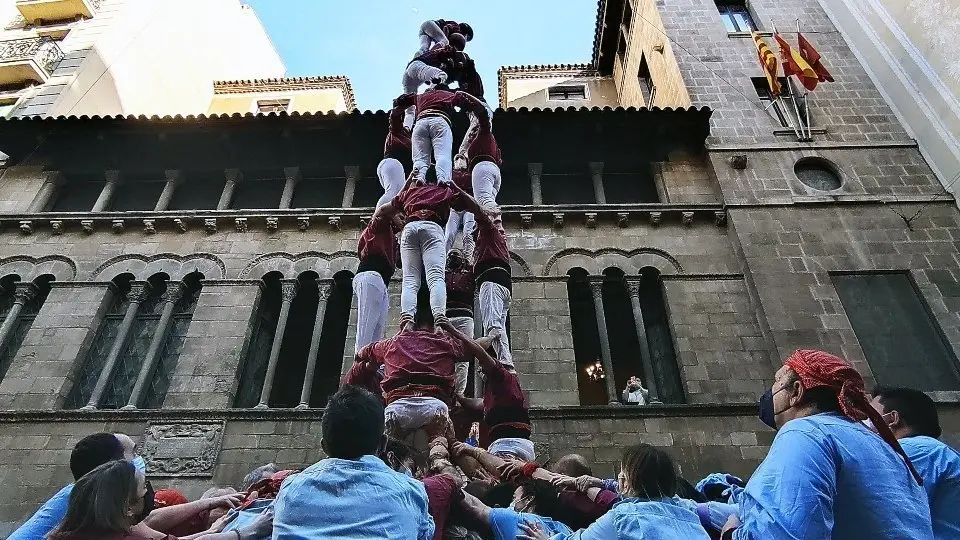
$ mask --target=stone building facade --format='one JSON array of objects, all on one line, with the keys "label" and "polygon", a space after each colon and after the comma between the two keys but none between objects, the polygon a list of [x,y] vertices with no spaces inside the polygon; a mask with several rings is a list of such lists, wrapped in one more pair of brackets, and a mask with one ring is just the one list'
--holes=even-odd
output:
[{"label": "stone building facade", "polygon": [[[602,0],[599,5],[595,49],[590,65],[503,68],[501,104],[494,126],[505,158],[502,194],[515,282],[509,329],[517,367],[533,404],[534,436],[543,459],[569,452],[583,453],[602,475],[614,472],[622,446],[641,441],[663,446],[675,455],[689,479],[720,469],[747,476],[765,455],[774,434],[756,419],[756,402],[784,357],[798,347],[819,347],[848,357],[872,383],[907,384],[930,391],[941,404],[946,440],[960,442],[960,377],[956,357],[960,342],[960,213],[815,0],[753,0],[747,12],[761,29],[803,18],[838,82],[818,89],[811,107],[813,141],[799,141],[764,104],[751,77],[760,76],[752,41],[724,28],[724,13],[710,0]],[[35,118],[0,122],[0,149],[12,157],[0,180],[0,282],[5,312],[0,334],[0,485],[11,487],[0,498],[0,534],[13,526],[67,480],[69,448],[84,434],[105,429],[137,434],[155,486],[174,486],[195,497],[209,484],[230,484],[264,461],[295,468],[319,459],[321,407],[352,359],[355,317],[350,291],[358,233],[379,193],[375,172],[386,127],[386,113],[179,118]],[[609,406],[631,374],[641,377],[663,403],[640,408]],[[569,109],[564,106],[651,105],[652,109]],[[397,283],[391,287],[391,313],[398,312]]]}]

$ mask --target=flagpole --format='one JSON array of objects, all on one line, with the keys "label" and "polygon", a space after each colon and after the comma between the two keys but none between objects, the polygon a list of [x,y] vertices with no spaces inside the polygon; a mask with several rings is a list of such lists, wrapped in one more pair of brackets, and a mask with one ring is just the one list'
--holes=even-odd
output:
[{"label": "flagpole", "polygon": [[[783,96],[781,90],[781,94],[777,96],[777,100],[784,109],[784,112],[789,122],[789,127],[792,129],[799,140],[803,140],[803,134],[799,131],[801,122],[798,111],[797,115],[797,125],[794,125],[793,119],[789,114],[788,109],[784,104]],[[776,25],[772,24],[774,37],[779,34],[778,33]],[[788,85],[789,85],[789,77],[784,77]],[[796,105],[794,101],[794,107],[796,110]],[[770,104],[774,103],[772,100]]]},{"label": "flagpole", "polygon": [[[812,141],[812,128],[810,124],[809,102],[808,97],[810,92],[806,92],[804,96],[804,103],[805,107],[804,110],[806,118],[807,139]],[[800,28],[800,19],[796,17],[796,23],[798,38],[799,39],[801,29]]]}]

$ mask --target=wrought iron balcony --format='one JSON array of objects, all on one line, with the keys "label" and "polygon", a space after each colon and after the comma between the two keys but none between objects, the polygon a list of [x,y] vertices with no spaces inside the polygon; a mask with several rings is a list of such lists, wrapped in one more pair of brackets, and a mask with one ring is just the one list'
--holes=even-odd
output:
[{"label": "wrought iron balcony", "polygon": [[41,84],[46,82],[64,55],[55,41],[47,37],[33,37],[28,38],[0,41],[0,87],[27,83],[33,81]]},{"label": "wrought iron balcony", "polygon": [[20,13],[27,22],[35,25],[56,21],[62,21],[80,18],[92,18],[96,12],[101,0],[17,0],[16,4]]}]

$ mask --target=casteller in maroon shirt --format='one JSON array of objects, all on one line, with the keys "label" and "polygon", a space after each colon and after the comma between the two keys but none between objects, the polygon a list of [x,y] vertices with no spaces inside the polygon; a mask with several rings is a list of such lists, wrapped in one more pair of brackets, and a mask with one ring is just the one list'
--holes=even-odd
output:
[{"label": "casteller in maroon shirt", "polygon": [[416,57],[413,61],[420,61],[430,66],[441,69],[448,68],[454,65],[458,51],[453,45],[435,45],[426,52]]},{"label": "casteller in maroon shirt", "polygon": [[473,317],[473,305],[475,285],[472,268],[468,264],[464,263],[461,267],[456,270],[448,267],[445,272],[445,279],[447,294],[447,317],[458,317],[462,316]]},{"label": "casteller in maroon shirt", "polygon": [[423,182],[415,182],[404,189],[393,199],[391,203],[396,211],[405,213],[407,222],[424,220],[435,222],[443,228],[446,224],[451,208],[458,211],[465,211],[466,205],[461,194],[451,187],[447,185]]},{"label": "casteller in maroon shirt", "polygon": [[393,337],[369,344],[356,353],[357,362],[366,360],[377,366],[383,364],[385,368],[384,376],[381,385],[387,404],[405,397],[433,397],[450,404],[455,388],[455,359],[463,357],[463,346],[460,341],[443,332],[439,333],[429,330],[416,329],[402,332]]},{"label": "casteller in maroon shirt", "polygon": [[388,133],[384,145],[384,158],[395,158],[403,164],[408,165],[411,159],[411,134],[403,125],[404,109],[394,107],[390,112]]},{"label": "casteller in maroon shirt", "polygon": [[383,403],[383,394],[381,386],[381,376],[377,368],[368,362],[355,362],[344,376],[342,385],[351,385],[358,386],[367,390],[380,398]]},{"label": "casteller in maroon shirt", "polygon": [[460,503],[464,496],[456,479],[448,474],[439,474],[427,477],[422,480],[428,499],[428,511],[435,523],[435,529],[434,540],[440,540],[444,535],[446,528],[446,523],[453,505]]},{"label": "casteller in maroon shirt", "polygon": [[451,127],[455,107],[466,109],[475,106],[476,99],[463,91],[452,91],[444,85],[436,85],[419,94],[405,94],[397,98],[394,102],[394,107],[405,108],[415,105],[417,118],[432,116],[444,118]]},{"label": "casteller in maroon shirt", "polygon": [[388,285],[396,270],[399,253],[399,248],[396,238],[397,231],[393,226],[392,220],[381,217],[375,215],[361,233],[358,243],[357,251],[359,262],[358,272],[369,271],[377,271]]},{"label": "casteller in maroon shirt", "polygon": [[529,438],[530,434],[529,403],[516,374],[498,362],[494,368],[483,368],[486,379],[484,387],[483,401],[484,421],[488,429],[487,440],[480,440],[481,446],[488,447],[491,442],[503,437]]},{"label": "casteller in maroon shirt", "polygon": [[470,171],[465,169],[453,169],[452,178],[453,183],[472,196],[473,195],[472,182],[472,176]]},{"label": "casteller in maroon shirt", "polygon": [[493,281],[512,291],[509,249],[507,245],[505,232],[493,222],[487,214],[482,212],[474,214],[476,225],[476,243],[474,251],[474,272],[477,288],[485,281]]}]

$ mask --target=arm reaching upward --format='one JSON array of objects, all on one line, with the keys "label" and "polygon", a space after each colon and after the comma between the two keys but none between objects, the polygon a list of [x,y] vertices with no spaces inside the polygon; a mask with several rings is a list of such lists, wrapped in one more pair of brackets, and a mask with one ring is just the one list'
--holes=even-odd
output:
[{"label": "arm reaching upward", "polygon": [[416,94],[412,93],[408,94],[404,94],[396,98],[393,103],[394,108],[406,109],[408,107],[416,105]]},{"label": "arm reaching upward", "polygon": [[481,369],[494,369],[498,366],[497,361],[490,356],[483,347],[474,340],[468,337],[454,327],[448,322],[444,322],[439,325],[451,335],[460,340],[466,350],[477,359],[481,366]]}]

